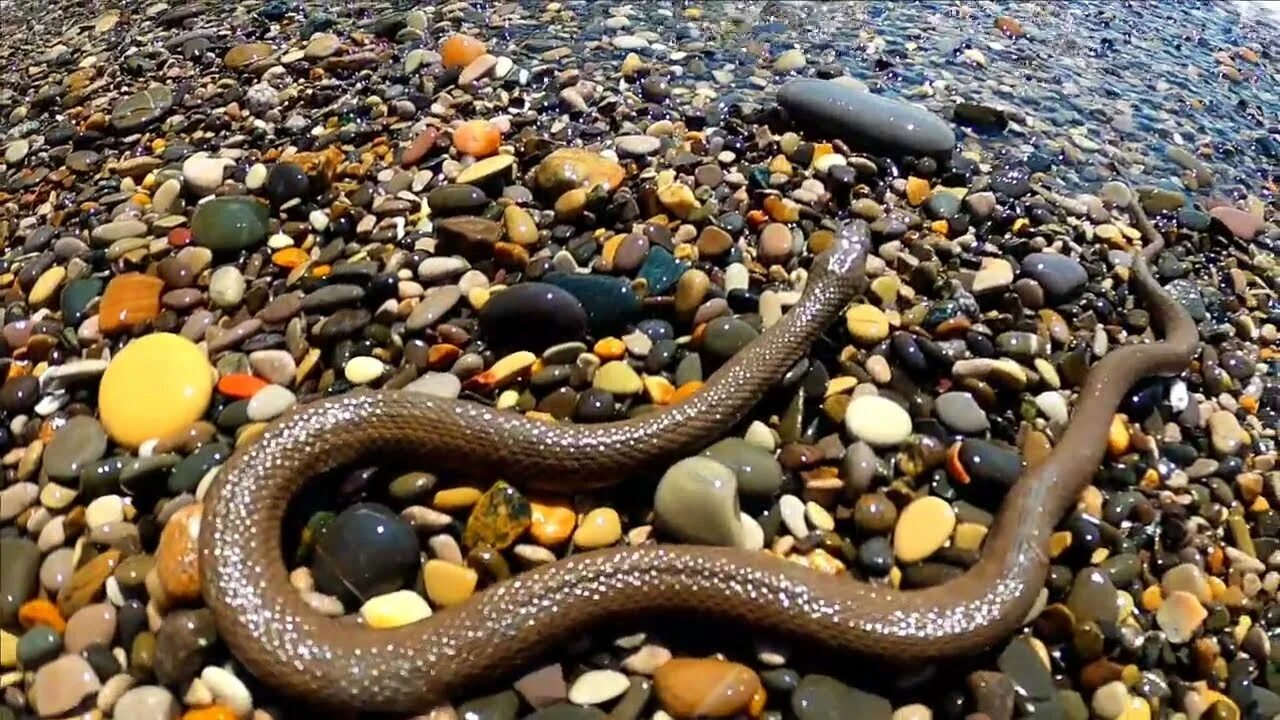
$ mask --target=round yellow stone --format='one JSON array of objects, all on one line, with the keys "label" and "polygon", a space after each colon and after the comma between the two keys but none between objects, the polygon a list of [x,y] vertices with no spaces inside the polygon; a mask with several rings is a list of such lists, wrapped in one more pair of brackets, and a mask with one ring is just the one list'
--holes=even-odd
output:
[{"label": "round yellow stone", "polygon": [[158,333],[133,340],[112,359],[101,380],[99,391],[99,405],[102,424],[113,440],[127,448],[135,448],[148,439],[172,434],[201,418],[207,409],[213,389],[213,372],[204,352],[192,342],[176,334]]}]

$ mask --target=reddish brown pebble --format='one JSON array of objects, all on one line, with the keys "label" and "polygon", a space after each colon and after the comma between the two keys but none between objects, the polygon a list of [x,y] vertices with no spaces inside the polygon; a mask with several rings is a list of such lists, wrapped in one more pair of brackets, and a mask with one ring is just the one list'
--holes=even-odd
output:
[{"label": "reddish brown pebble", "polygon": [[112,279],[106,288],[101,301],[99,313],[99,327],[102,332],[108,334],[133,328],[153,320],[161,312],[160,298],[164,285],[163,281],[156,277],[134,272],[122,274]]},{"label": "reddish brown pebble", "polygon": [[663,709],[676,718],[711,718],[732,717],[744,712],[751,703],[753,697],[762,691],[761,681],[755,672],[741,664],[710,658],[701,659],[681,658],[664,663],[654,674],[654,690]]}]

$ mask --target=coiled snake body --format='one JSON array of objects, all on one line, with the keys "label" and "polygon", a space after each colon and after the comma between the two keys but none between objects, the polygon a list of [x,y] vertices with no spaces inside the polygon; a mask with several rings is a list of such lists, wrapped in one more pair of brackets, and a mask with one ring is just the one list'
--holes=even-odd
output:
[{"label": "coiled snake body", "polygon": [[832,249],[814,259],[802,298],[784,317],[736,355],[687,401],[639,419],[600,425],[549,424],[474,403],[392,392],[345,395],[311,404],[275,422],[256,443],[237,452],[209,491],[200,540],[204,596],[224,640],[248,671],[280,691],[321,704],[376,710],[421,711],[514,669],[546,648],[588,627],[646,613],[672,611],[730,620],[827,647],[915,663],[980,651],[1020,626],[1046,580],[1048,536],[1101,462],[1110,420],[1128,387],[1147,374],[1181,372],[1199,340],[1196,328],[1181,306],[1159,287],[1146,265],[1162,243],[1142,217],[1150,241],[1133,266],[1133,281],[1165,332],[1165,341],[1115,349],[1095,365],[1080,391],[1074,418],[1052,455],[1020,479],[1008,496],[987,538],[981,560],[963,576],[942,585],[918,591],[898,591],[820,574],[761,552],[663,544],[590,551],[518,575],[424,621],[391,630],[373,630],[319,615],[290,584],[281,551],[280,524],[288,502],[307,478],[365,455],[389,452],[514,482],[576,490],[675,460],[717,440],[807,351],[810,344],[855,296],[863,278],[870,233],[860,220],[844,227]]}]

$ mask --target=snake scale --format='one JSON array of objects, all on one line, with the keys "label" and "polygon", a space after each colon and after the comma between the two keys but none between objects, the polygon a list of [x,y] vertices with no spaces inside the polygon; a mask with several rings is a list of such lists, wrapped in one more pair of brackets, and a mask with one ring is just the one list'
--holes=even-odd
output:
[{"label": "snake scale", "polygon": [[916,664],[985,650],[1020,627],[1045,582],[1048,536],[1101,463],[1111,418],[1131,384],[1148,375],[1183,371],[1198,343],[1198,331],[1183,308],[1157,284],[1147,265],[1163,242],[1137,207],[1133,209],[1148,242],[1133,264],[1131,280],[1165,334],[1161,342],[1130,344],[1111,351],[1092,368],[1078,395],[1072,420],[1050,457],[1025,474],[1007,495],[977,564],[957,579],[928,589],[901,591],[815,572],[764,553],[737,549],[655,544],[587,552],[519,574],[421,622],[380,631],[323,616],[308,606],[289,582],[281,547],[281,523],[287,504],[308,478],[361,457],[393,452],[445,468],[565,491],[579,490],[670,462],[705,447],[727,431],[808,351],[808,347],[860,291],[870,239],[861,220],[843,226],[833,248],[814,258],[803,294],[786,315],[718,370],[696,395],[654,414],[599,426],[547,423],[474,403],[389,391],[342,395],[301,407],[271,425],[257,442],[238,450],[209,489],[200,540],[203,593],[221,635],[243,666],[274,689],[318,704],[369,710],[419,712],[513,671],[554,644],[591,627],[660,611],[733,621],[823,647]]}]

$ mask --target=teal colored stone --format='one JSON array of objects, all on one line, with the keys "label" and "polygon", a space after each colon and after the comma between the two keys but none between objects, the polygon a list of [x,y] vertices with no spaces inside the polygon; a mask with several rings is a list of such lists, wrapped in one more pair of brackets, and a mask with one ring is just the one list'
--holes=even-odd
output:
[{"label": "teal colored stone", "polygon": [[192,220],[191,230],[195,243],[216,251],[237,251],[261,244],[267,237],[269,215],[267,207],[254,199],[240,197],[214,198],[198,207]]},{"label": "teal colored stone", "polygon": [[1181,226],[1189,230],[1198,231],[1203,231],[1209,228],[1211,220],[1210,216],[1206,213],[1190,207],[1185,207],[1179,210],[1178,217],[1178,221]]},{"label": "teal colored stone", "polygon": [[39,625],[29,630],[20,637],[17,649],[17,656],[20,666],[27,671],[31,671],[58,657],[63,646],[62,637],[52,629],[44,625]]},{"label": "teal colored stone", "polygon": [[543,276],[542,281],[560,287],[576,297],[586,311],[589,325],[594,334],[606,333],[623,327],[639,318],[642,307],[641,301],[626,279],[596,275],[578,275],[556,272]]},{"label": "teal colored stone", "polygon": [[676,260],[670,251],[660,246],[652,246],[640,270],[638,276],[647,282],[649,293],[653,295],[665,294],[671,290],[688,267],[687,263]]},{"label": "teal colored stone", "polygon": [[94,277],[72,280],[64,286],[60,296],[60,304],[63,315],[64,323],[68,326],[78,326],[87,316],[86,309],[92,300],[101,295],[106,284],[102,279]]}]

